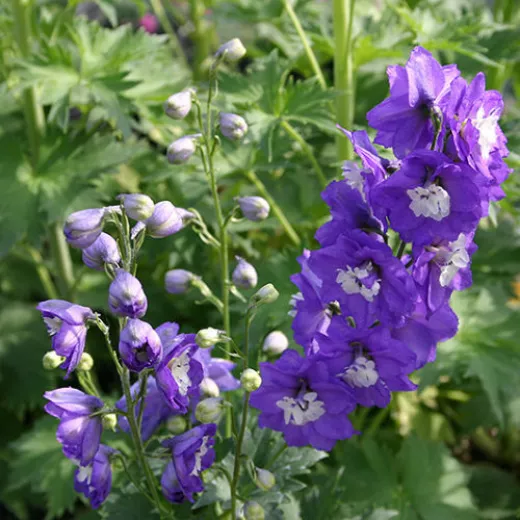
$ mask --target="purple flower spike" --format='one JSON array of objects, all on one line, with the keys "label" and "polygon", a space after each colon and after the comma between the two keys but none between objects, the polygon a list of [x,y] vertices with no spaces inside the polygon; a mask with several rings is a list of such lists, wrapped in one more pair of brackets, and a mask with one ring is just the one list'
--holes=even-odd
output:
[{"label": "purple flower spike", "polygon": [[161,201],[155,205],[155,208],[152,216],[145,221],[147,231],[150,236],[154,238],[163,238],[174,234],[181,230],[184,225],[183,220],[183,216],[175,206],[170,201]]},{"label": "purple flower spike", "polygon": [[138,319],[130,319],[121,332],[119,346],[119,352],[123,362],[132,371],[139,372],[144,369],[153,366],[160,358],[162,354],[162,345],[159,336],[155,330],[147,323]]},{"label": "purple flower spike", "polygon": [[141,318],[146,312],[148,304],[147,299],[141,284],[137,278],[122,269],[117,269],[116,275],[109,288],[109,297],[108,302],[110,310],[116,315],[133,318]]},{"label": "purple flower spike", "polygon": [[120,263],[121,259],[119,248],[115,239],[106,233],[101,233],[99,237],[95,240],[93,244],[82,250],[82,257],[83,261],[89,268],[101,271],[104,269],[105,264],[110,264],[115,266]]},{"label": "purple flower spike", "polygon": [[67,376],[76,368],[84,351],[87,331],[87,320],[96,318],[94,312],[89,308],[77,305],[61,300],[47,300],[39,304],[37,308],[41,313],[49,334],[52,339],[52,347],[59,356],[63,356],[66,360],[61,364],[61,368],[67,370]]},{"label": "purple flower spike", "polygon": [[60,424],[57,431],[57,439],[62,445],[63,451],[66,457],[78,462],[83,466],[88,466],[94,458],[99,448],[102,429],[101,415],[90,416],[103,408],[103,402],[99,398],[91,396],[71,387],[67,387],[44,393],[44,397],[50,402],[45,405],[45,411],[51,415],[60,419]]},{"label": "purple flower spike", "polygon": [[295,350],[286,350],[274,364],[260,363],[262,386],[251,394],[251,405],[261,411],[259,418],[259,426],[282,432],[286,441],[289,446],[303,446],[309,444],[315,448],[328,451],[332,449],[337,440],[348,438],[357,433],[346,415],[355,409],[355,399],[351,391],[334,378],[335,374],[330,373],[326,364],[321,361],[302,358]]},{"label": "purple flower spike", "polygon": [[171,502],[180,503],[186,500],[194,502],[193,494],[204,491],[204,486],[201,477],[201,473],[212,465],[215,459],[215,453],[213,448],[216,429],[216,424],[203,424],[162,443],[164,447],[172,448],[172,460],[168,463],[161,479],[161,484],[164,496]]},{"label": "purple flower spike", "polygon": [[105,211],[102,207],[98,209],[88,209],[76,212],[69,215],[65,223],[64,232],[67,241],[71,246],[82,249],[86,248],[93,244],[100,235],[102,231],[104,223]]},{"label": "purple flower spike", "polygon": [[75,471],[74,482],[74,487],[75,491],[83,494],[88,498],[93,509],[97,509],[106,499],[111,491],[112,481],[112,473],[110,461],[110,456],[116,451],[111,448],[101,444],[91,464],[87,466],[81,466]]}]

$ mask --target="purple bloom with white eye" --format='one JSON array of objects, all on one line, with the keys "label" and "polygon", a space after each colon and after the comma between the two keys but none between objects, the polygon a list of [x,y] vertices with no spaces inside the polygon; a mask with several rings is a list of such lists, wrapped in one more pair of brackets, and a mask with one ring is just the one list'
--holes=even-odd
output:
[{"label": "purple bloom with white eye", "polygon": [[218,387],[221,392],[234,390],[240,387],[240,382],[231,374],[236,365],[231,361],[211,356],[212,347],[205,349],[199,349],[194,353],[193,358],[198,361],[199,361],[202,366],[204,379],[211,379]]},{"label": "purple bloom with white eye", "polygon": [[472,285],[471,262],[471,256],[477,248],[473,241],[473,233],[468,235],[460,234],[456,240],[450,242],[445,240],[422,247],[418,247],[414,255],[415,259],[413,266],[412,275],[416,283],[420,297],[425,302],[430,313],[435,311],[448,302],[453,290],[463,290],[468,288]]},{"label": "purple bloom with white eye", "polygon": [[52,339],[52,346],[57,354],[64,357],[65,361],[61,364],[61,368],[67,370],[67,377],[77,366],[83,353],[85,346],[87,330],[87,320],[96,318],[94,312],[89,308],[74,304],[61,300],[48,300],[38,304],[37,308],[41,313],[49,334]]},{"label": "purple bloom with white eye", "polygon": [[366,407],[375,406],[383,408],[389,404],[391,397],[391,391],[406,391],[413,390],[417,387],[408,379],[408,375],[415,370],[416,362],[416,356],[404,343],[391,337],[390,330],[381,326],[377,326],[372,329],[359,329],[350,327],[342,317],[334,317],[326,335],[318,338],[320,348],[318,358],[327,364],[329,371],[353,392],[357,403]]},{"label": "purple bloom with white eye", "polygon": [[187,412],[189,403],[189,397],[198,393],[200,384],[204,376],[202,364],[193,357],[198,348],[195,339],[195,334],[171,334],[178,331],[178,326],[173,323],[165,323],[158,328],[157,332],[163,341],[163,358],[155,368],[155,372],[157,384],[167,402],[173,411],[183,414]]},{"label": "purple bloom with white eye", "polygon": [[108,234],[103,232],[94,242],[94,243],[82,251],[82,259],[85,265],[89,268],[102,271],[106,263],[114,266],[120,265],[121,257],[118,245],[115,239]]},{"label": "purple bloom with white eye", "polygon": [[110,461],[110,456],[116,451],[105,445],[100,445],[98,450],[91,463],[87,466],[80,466],[76,469],[74,477],[74,488],[76,492],[84,494],[89,500],[92,508],[97,509],[106,499],[111,491],[112,481],[112,473]]},{"label": "purple bloom with white eye", "polygon": [[139,372],[146,368],[151,367],[160,360],[162,353],[162,345],[159,336],[152,326],[145,322],[138,319],[129,319],[120,334],[119,349],[119,353],[124,364],[132,371]]},{"label": "purple bloom with white eye", "polygon": [[335,374],[330,373],[326,363],[317,359],[311,360],[301,357],[295,350],[286,350],[275,363],[260,363],[262,386],[251,394],[250,404],[261,411],[258,421],[259,426],[282,432],[286,441],[289,446],[304,446],[310,443],[314,448],[328,451],[332,449],[337,440],[348,438],[357,433],[346,415],[355,409],[355,399],[351,391],[334,378]]},{"label": "purple bloom with white eye", "polygon": [[367,118],[369,125],[378,131],[375,142],[386,147],[392,147],[396,157],[403,158],[414,150],[428,148],[432,143],[435,131],[432,116],[445,108],[449,100],[450,86],[454,79],[461,74],[455,65],[441,66],[428,51],[421,47],[415,47],[405,67],[396,65],[388,67],[387,72],[390,85],[390,96],[367,113]]},{"label": "purple bloom with white eye", "polygon": [[201,473],[212,465],[215,459],[215,453],[213,448],[215,441],[214,437],[217,429],[214,423],[200,425],[182,434],[167,440],[162,443],[165,447],[172,449],[172,460],[168,463],[161,479],[162,492],[168,501],[179,504],[185,500],[194,501],[193,493],[203,492],[204,488]]},{"label": "purple bloom with white eye", "polygon": [[348,234],[339,236],[335,244],[312,252],[309,261],[310,268],[323,281],[320,291],[320,295],[339,302],[343,316],[352,316],[358,328],[369,327],[377,320],[386,325],[400,325],[405,316],[411,313],[416,297],[416,290],[413,280],[399,259],[393,256],[391,249],[385,244],[362,232],[355,230]]},{"label": "purple bloom with white eye", "polygon": [[44,408],[47,413],[60,419],[60,424],[57,431],[57,439],[62,445],[63,451],[67,458],[77,461],[83,466],[89,465],[92,461],[99,448],[102,429],[101,415],[91,416],[103,408],[103,401],[95,396],[88,395],[71,387],[67,387],[44,393],[44,397],[49,401]]},{"label": "purple bloom with white eye", "polygon": [[[155,378],[149,377],[147,381],[147,389],[144,402],[144,408],[142,417],[141,436],[144,442],[148,440],[162,423],[174,414],[169,406],[164,399],[162,392],[158,388]],[[121,429],[127,433],[130,433],[130,426],[126,417],[118,415],[118,424]],[[139,393],[140,383],[136,381],[131,388],[131,396],[135,399]],[[127,412],[126,398],[123,396],[116,404],[117,408]],[[142,404],[140,400],[135,409],[135,414],[138,418]]]},{"label": "purple bloom with white eye", "polygon": [[155,205],[155,208],[152,216],[145,221],[147,232],[153,238],[164,238],[174,234],[181,230],[184,226],[183,217],[186,213],[180,213],[178,209],[170,201],[161,201]]},{"label": "purple bloom with white eye", "polygon": [[111,312],[118,316],[134,318],[140,318],[146,313],[148,304],[146,296],[139,280],[131,274],[122,269],[117,269],[115,277],[109,288],[109,297],[108,302]]},{"label": "purple bloom with white eye", "polygon": [[66,220],[63,230],[67,241],[71,246],[82,249],[91,246],[100,235],[104,226],[105,208],[98,208],[96,209],[88,209],[75,212],[69,215]]},{"label": "purple bloom with white eye", "polygon": [[439,239],[455,241],[461,233],[470,233],[474,231],[482,215],[482,203],[486,196],[485,189],[488,183],[485,177],[465,164],[452,162],[442,153],[431,151],[420,151],[412,154],[403,160],[401,169],[375,188],[373,195],[373,201],[386,209],[393,229],[400,233],[402,240],[419,245],[427,245]]}]

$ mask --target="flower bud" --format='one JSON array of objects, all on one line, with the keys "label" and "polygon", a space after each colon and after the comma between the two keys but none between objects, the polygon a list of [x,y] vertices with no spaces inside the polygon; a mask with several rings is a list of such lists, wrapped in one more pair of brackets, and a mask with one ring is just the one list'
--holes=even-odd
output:
[{"label": "flower bud", "polygon": [[166,424],[167,429],[171,432],[176,435],[183,433],[186,429],[188,424],[186,420],[183,416],[179,415],[180,416],[175,416],[169,419]]},{"label": "flower bud", "polygon": [[252,392],[256,390],[261,386],[262,380],[260,375],[255,369],[248,368],[241,373],[240,381],[243,389],[248,392]]},{"label": "flower bud", "polygon": [[198,141],[202,134],[194,134],[181,137],[170,144],[167,150],[167,157],[169,162],[173,164],[182,164],[188,161],[196,151]]},{"label": "flower bud", "polygon": [[94,365],[94,361],[91,355],[85,352],[83,352],[77,367],[78,370],[86,371],[90,371],[92,369]]},{"label": "flower bud", "polygon": [[153,200],[148,196],[144,194],[122,194],[117,197],[123,201],[123,206],[128,216],[133,219],[139,221],[143,221],[151,217],[154,211],[155,206]]},{"label": "flower bud", "polygon": [[220,46],[215,55],[216,58],[222,58],[227,61],[230,62],[238,61],[240,59],[246,54],[246,49],[239,38],[235,38]]},{"label": "flower bud", "polygon": [[57,354],[55,351],[47,351],[43,357],[42,362],[43,368],[46,370],[53,370],[57,368],[64,362],[66,358]]},{"label": "flower bud", "polygon": [[279,293],[273,285],[269,283],[260,288],[251,298],[251,305],[257,306],[259,305],[272,303],[278,299]]},{"label": "flower bud", "polygon": [[182,269],[174,269],[167,272],[165,276],[165,280],[166,292],[173,294],[185,294],[190,289],[192,281],[199,277],[186,270]]},{"label": "flower bud", "polygon": [[177,119],[184,119],[189,113],[192,107],[192,94],[191,90],[185,90],[174,94],[169,97],[165,103],[164,108],[165,112],[170,118]]},{"label": "flower bud", "polygon": [[264,198],[256,196],[249,196],[247,197],[239,197],[237,201],[243,214],[246,219],[253,221],[260,221],[265,219],[269,216],[270,207],[268,203]]},{"label": "flower bud", "polygon": [[146,313],[148,302],[141,284],[137,278],[122,269],[117,269],[116,275],[109,288],[109,297],[108,302],[110,310],[116,315],[125,317],[136,318],[142,317]]},{"label": "flower bud", "polygon": [[243,516],[245,520],[265,520],[265,512],[262,506],[257,502],[253,501],[249,501],[244,504],[243,509]]},{"label": "flower bud", "polygon": [[211,423],[217,423],[222,413],[223,408],[222,403],[222,399],[217,397],[212,397],[204,399],[197,404],[195,412],[195,416],[198,421],[204,424]]},{"label": "flower bud", "polygon": [[64,232],[67,242],[73,247],[83,249],[88,247],[93,244],[100,235],[102,231],[104,223],[105,211],[102,207],[95,209],[88,209],[75,212],[69,215],[64,226]]},{"label": "flower bud", "polygon": [[209,327],[199,331],[196,336],[195,340],[197,344],[201,348],[208,348],[220,342],[227,342],[229,339],[226,334],[225,331],[212,328],[213,327]]},{"label": "flower bud", "polygon": [[103,232],[95,241],[94,243],[82,251],[82,259],[85,265],[89,268],[102,271],[105,264],[118,265],[121,260],[119,248],[115,239],[108,234]]},{"label": "flower bud", "polygon": [[249,263],[242,258],[237,256],[238,263],[234,270],[232,274],[232,280],[235,285],[240,288],[245,289],[251,289],[257,286],[258,280],[258,276],[256,271],[254,267]]},{"label": "flower bud", "polygon": [[102,424],[104,429],[114,431],[116,430],[117,422],[117,415],[113,413],[109,413],[102,416]]},{"label": "flower bud", "polygon": [[152,326],[145,322],[138,319],[130,319],[120,333],[119,352],[123,363],[132,371],[139,372],[144,369],[151,367],[159,360],[162,355],[162,344],[159,336]]},{"label": "flower bud", "polygon": [[255,482],[259,488],[263,490],[263,491],[267,491],[274,487],[276,483],[276,479],[274,475],[270,471],[260,468],[256,468],[256,478]]},{"label": "flower bud", "polygon": [[219,115],[219,121],[220,129],[222,133],[226,138],[237,141],[242,140],[246,134],[248,130],[248,125],[244,118],[235,114],[229,113],[225,113],[221,112]]},{"label": "flower bud", "polygon": [[204,377],[201,382],[199,386],[200,391],[204,396],[211,397],[219,397],[220,393],[219,387],[215,381],[209,377]]},{"label": "flower bud", "polygon": [[262,347],[263,351],[270,355],[279,355],[287,349],[289,344],[288,339],[284,333],[280,331],[273,331],[267,335],[265,339]]},{"label": "flower bud", "polygon": [[155,205],[154,211],[151,217],[146,220],[146,227],[149,235],[154,238],[164,238],[174,234],[183,228],[183,222],[182,217],[177,208],[170,201],[161,201]]}]

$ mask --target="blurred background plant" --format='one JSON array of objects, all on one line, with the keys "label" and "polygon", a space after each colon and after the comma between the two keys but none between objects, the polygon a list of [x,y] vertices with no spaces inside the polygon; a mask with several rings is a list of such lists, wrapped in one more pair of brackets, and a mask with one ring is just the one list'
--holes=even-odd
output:
[{"label": "blurred background plant", "polygon": [[[271,203],[272,215],[260,224],[244,221],[231,229],[231,251],[257,265],[260,283],[274,282],[282,297],[259,314],[251,329],[251,346],[260,350],[267,331],[281,330],[291,337],[288,301],[295,290],[289,280],[302,247],[314,247],[313,235],[328,213],[319,195],[325,181],[334,178],[343,159],[352,157],[345,138],[336,143],[336,121],[349,128],[366,128],[365,112],[387,95],[386,64],[403,63],[415,43],[429,49],[444,63],[456,62],[465,77],[484,70],[488,87],[502,91],[507,106],[502,126],[509,141],[511,168],[519,166],[520,6],[515,0],[392,0],[371,2],[302,0],[193,0],[107,1],[1,0],[0,7],[0,289],[0,517],[21,519],[60,518],[148,518],[147,507],[136,495],[113,494],[101,512],[89,512],[71,488],[73,467],[62,457],[52,422],[42,418],[43,392],[51,387],[55,375],[40,368],[49,343],[34,304],[43,299],[61,297],[105,311],[107,282],[103,274],[85,270],[77,251],[70,251],[61,234],[64,219],[72,211],[109,204],[121,192],[144,192],[156,200],[170,200],[178,207],[196,207],[210,224],[214,215],[200,160],[177,166],[168,165],[165,152],[170,142],[196,128],[192,116],[178,122],[164,116],[163,103],[170,94],[207,79],[208,56],[232,36],[241,38],[248,50],[247,59],[221,73],[218,104],[221,111],[246,114],[251,138],[239,146],[226,140],[215,157],[220,194],[230,204],[238,194],[262,195]],[[407,519],[515,519],[520,511],[520,229],[520,182],[514,173],[506,183],[507,198],[495,207],[475,238],[479,248],[473,259],[474,288],[452,298],[461,323],[458,337],[439,346],[438,360],[421,371],[418,393],[396,395],[387,410],[364,410],[353,417],[356,427],[367,426],[361,438],[340,442],[328,458],[314,450],[289,451],[271,464],[278,486],[268,518]],[[140,254],[139,276],[153,305],[147,319],[155,325],[169,319],[182,323],[185,331],[195,331],[216,320],[212,306],[199,307],[196,295],[173,296],[164,290],[164,274],[172,267],[203,274],[209,285],[218,284],[217,256],[208,253],[192,233],[159,241],[148,241]],[[99,382],[105,394],[117,400],[116,383],[103,368],[102,336],[90,333],[88,351],[95,353]],[[214,485],[192,512],[184,507],[178,518],[215,518],[211,503],[225,499],[217,474]],[[246,445],[248,456],[268,458],[269,435],[257,431]]]}]

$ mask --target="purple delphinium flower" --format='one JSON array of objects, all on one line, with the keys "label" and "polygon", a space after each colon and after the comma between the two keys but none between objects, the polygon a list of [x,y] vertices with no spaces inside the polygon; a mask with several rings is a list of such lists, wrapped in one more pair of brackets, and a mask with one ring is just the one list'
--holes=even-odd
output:
[{"label": "purple delphinium flower", "polygon": [[121,259],[119,248],[115,239],[107,233],[101,233],[99,237],[95,240],[93,244],[82,250],[82,260],[89,268],[101,271],[104,269],[105,264],[109,264],[116,266],[120,263]]},{"label": "purple delphinium flower", "polygon": [[390,330],[381,326],[377,326],[372,329],[360,329],[350,327],[344,318],[336,316],[332,320],[326,336],[318,336],[318,342],[320,347],[318,358],[327,364],[329,371],[351,390],[358,404],[366,407],[375,406],[382,408],[389,404],[392,391],[408,391],[417,388],[408,378],[408,374],[415,370],[416,362],[416,356],[404,343],[391,337]]},{"label": "purple delphinium flower", "polygon": [[320,295],[325,295],[331,300],[338,300],[343,315],[352,317],[358,327],[370,327],[376,319],[386,325],[397,325],[403,322],[403,317],[412,312],[416,294],[415,283],[400,261],[394,257],[391,250],[387,245],[360,231],[355,230],[348,234],[340,235],[334,245],[312,252],[309,261],[309,266],[316,275],[320,277],[323,283],[320,289]]},{"label": "purple delphinium flower", "polygon": [[417,149],[428,148],[433,140],[435,131],[432,116],[446,106],[449,100],[450,84],[460,73],[455,65],[441,66],[428,51],[421,47],[416,47],[412,52],[406,66],[390,66],[387,70],[390,86],[390,96],[367,113],[367,118],[369,125],[378,131],[375,142],[386,147],[392,147],[395,155],[399,158],[403,158],[412,151]]},{"label": "purple delphinium flower", "polygon": [[75,212],[69,215],[65,221],[64,232],[67,241],[71,246],[82,249],[91,246],[100,235],[104,226],[105,208],[98,208],[96,209],[88,209]]},{"label": "purple delphinium flower", "polygon": [[147,323],[138,319],[129,319],[120,334],[119,349],[119,353],[124,364],[132,371],[139,372],[144,369],[152,366],[158,362],[162,354],[162,345],[159,336],[155,330]]},{"label": "purple delphinium flower", "polygon": [[91,463],[87,466],[81,466],[76,469],[74,479],[74,488],[76,492],[84,494],[89,500],[92,508],[97,509],[106,499],[111,490],[112,480],[112,473],[110,461],[110,456],[116,451],[111,448],[101,444]]},{"label": "purple delphinium flower", "polygon": [[49,401],[45,406],[45,411],[51,415],[60,419],[60,424],[57,431],[57,439],[62,445],[63,451],[66,457],[79,462],[80,466],[88,466],[92,461],[99,448],[102,429],[101,415],[91,415],[103,408],[103,401],[95,396],[88,395],[71,387],[67,387],[44,393],[44,397]]},{"label": "purple delphinium flower", "polygon": [[402,240],[419,245],[427,245],[436,240],[443,239],[451,241],[456,240],[460,233],[470,233],[474,231],[482,215],[482,203],[485,196],[485,187],[487,183],[485,177],[465,164],[451,162],[447,156],[438,152],[430,151],[420,151],[412,154],[403,160],[401,169],[375,188],[372,201],[386,209],[393,229],[400,233]]},{"label": "purple delphinium flower", "polygon": [[286,441],[289,446],[303,446],[309,444],[318,449],[331,450],[337,440],[349,438],[356,433],[347,416],[355,407],[355,400],[352,392],[333,378],[336,374],[331,374],[323,361],[303,358],[294,350],[286,350],[275,363],[260,363],[262,386],[251,394],[251,405],[261,411],[258,422],[261,428],[266,427],[282,432]]},{"label": "purple delphinium flower", "polygon": [[211,356],[212,347],[205,349],[199,349],[194,353],[193,358],[198,361],[199,361],[203,369],[203,378],[208,378],[215,382],[221,392],[234,390],[240,387],[240,382],[231,374],[236,365],[231,361]]},{"label": "purple delphinium flower", "polygon": [[77,305],[61,300],[48,300],[38,304],[37,308],[41,313],[49,334],[52,338],[52,346],[58,355],[63,356],[66,360],[61,364],[61,368],[67,370],[67,377],[77,366],[83,353],[85,345],[87,330],[87,320],[96,318],[94,312],[89,308]]},{"label": "purple delphinium flower", "polygon": [[168,463],[161,479],[161,484],[164,496],[171,502],[179,503],[185,500],[194,501],[193,494],[204,491],[201,473],[212,465],[215,459],[215,453],[213,447],[215,441],[216,425],[211,423],[200,425],[182,434],[167,440],[162,443],[165,447],[172,449],[172,460]]},{"label": "purple delphinium flower", "polygon": [[153,238],[164,238],[174,234],[181,230],[184,226],[183,215],[170,201],[161,201],[155,205],[155,208],[152,216],[145,221],[147,232]]},{"label": "purple delphinium flower", "polygon": [[[162,392],[158,388],[155,378],[149,377],[147,381],[147,389],[144,402],[144,408],[142,417],[141,436],[145,443],[153,434],[161,423],[165,421],[173,415],[172,409],[164,399]],[[130,433],[130,427],[127,418],[120,415],[118,418],[118,425],[125,432]],[[127,411],[126,398],[123,396],[116,404],[117,408],[123,411]],[[131,394],[134,399],[137,397],[141,383],[137,382],[131,388]],[[135,415],[138,416],[140,412],[141,400],[135,408]]]},{"label": "purple delphinium flower", "polygon": [[117,269],[115,277],[109,288],[109,297],[108,302],[110,310],[116,315],[133,318],[140,318],[146,313],[148,304],[146,296],[139,280],[131,274],[122,269]]}]

